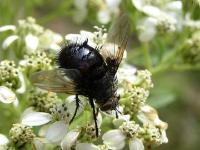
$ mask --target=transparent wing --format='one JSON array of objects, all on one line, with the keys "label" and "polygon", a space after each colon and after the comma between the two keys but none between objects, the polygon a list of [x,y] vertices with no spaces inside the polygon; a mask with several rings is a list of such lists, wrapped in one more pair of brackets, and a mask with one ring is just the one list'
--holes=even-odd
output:
[{"label": "transparent wing", "polygon": [[78,93],[77,85],[80,78],[80,73],[78,70],[74,69],[65,69],[57,68],[59,69],[45,71],[41,71],[36,73],[32,75],[30,79],[33,84],[34,85],[42,89],[44,89],[53,92],[59,93],[76,94]]},{"label": "transparent wing", "polygon": [[100,52],[101,54],[104,58],[108,66],[108,67],[112,73],[116,73],[120,63],[121,63],[123,57],[124,51],[126,47],[128,41],[129,33],[129,27],[130,29],[128,18],[129,17],[125,14],[123,13],[119,15],[119,16],[114,22],[109,30],[107,38],[106,43],[103,47]]}]

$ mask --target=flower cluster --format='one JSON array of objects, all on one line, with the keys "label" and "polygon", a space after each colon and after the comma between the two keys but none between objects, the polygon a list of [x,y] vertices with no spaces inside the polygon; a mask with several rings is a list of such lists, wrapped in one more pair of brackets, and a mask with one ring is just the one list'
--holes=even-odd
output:
[{"label": "flower cluster", "polygon": [[183,59],[185,63],[196,64],[200,64],[200,31],[199,31],[195,33],[194,33],[191,38],[186,41],[184,45],[185,45],[183,49]]},{"label": "flower cluster", "polygon": [[16,90],[18,88],[19,88],[20,81],[19,80],[19,69],[15,67],[17,66],[15,65],[14,61],[3,60],[5,61],[1,61],[0,64],[0,85],[3,85]]},{"label": "flower cluster", "polygon": [[41,112],[48,112],[46,113],[50,112],[51,108],[58,102],[60,101],[60,100],[56,94],[57,93],[48,92],[40,90],[35,90],[37,91],[31,91],[30,93],[30,97],[29,99],[31,103],[31,105],[34,109],[35,110]]},{"label": "flower cluster", "polygon": [[[33,145],[35,149],[46,149],[43,147],[51,145],[50,149],[58,147],[64,150],[72,149],[81,150],[94,150],[125,149],[127,146],[131,150],[137,149],[142,150],[146,147],[153,147],[167,142],[167,138],[166,134],[167,124],[159,119],[156,111],[151,107],[145,104],[149,95],[150,90],[153,86],[151,78],[151,73],[147,70],[138,70],[125,62],[126,54],[125,50],[123,61],[117,73],[119,88],[117,92],[120,96],[118,114],[119,118],[115,119],[112,113],[96,110],[97,124],[100,136],[96,137],[96,130],[94,121],[91,112],[91,108],[88,101],[85,97],[68,96],[40,90],[33,88],[31,84],[27,82],[28,89],[35,89],[21,96],[24,99],[29,100],[29,108],[25,109],[20,118],[20,124],[14,124],[10,131],[10,144],[4,144],[10,148],[13,147],[17,148],[21,147],[25,148],[25,145],[29,144]],[[49,49],[53,44],[55,49],[57,41],[49,38],[56,35],[49,30],[45,30],[40,26],[35,23],[34,19],[28,18],[27,20],[19,21],[19,27],[12,26],[12,30],[17,37],[16,40],[22,40],[21,44],[26,50],[22,52],[23,56],[16,62],[20,65],[19,69],[15,66],[13,62],[5,60],[1,62],[0,66],[2,85],[0,88],[0,101],[6,103],[13,102],[16,98],[6,86],[15,90],[20,86],[18,84],[22,82],[19,78],[19,72],[21,72],[26,80],[34,73],[38,71],[51,69],[55,67],[53,58],[44,51],[41,51],[40,48]],[[107,34],[105,28],[94,26],[95,30],[93,33],[86,31],[81,31],[80,34],[69,34],[64,37],[67,43],[82,42],[88,39],[88,44],[93,47],[102,48],[106,42]],[[12,81],[12,86],[6,85],[7,81]],[[32,129],[37,128],[37,133],[33,133]],[[45,43],[50,43],[50,47],[45,47]],[[10,96],[5,96],[4,91],[10,94]],[[108,46],[113,46],[112,43]],[[76,106],[78,102],[79,107]]]},{"label": "flower cluster", "polygon": [[29,55],[25,55],[23,59],[19,62],[21,68],[27,75],[28,76],[32,73],[43,70],[48,70],[52,68],[52,59],[50,59],[50,58],[45,52],[37,51],[39,52],[35,52]]},{"label": "flower cluster", "polygon": [[[124,114],[128,114],[132,117],[130,118],[134,118],[135,116],[143,105],[144,105],[149,95],[149,91],[153,86],[153,84],[151,78],[151,73],[147,70],[139,70],[135,71],[130,72],[130,74],[127,73],[126,76],[124,76],[123,75],[123,72],[118,72],[120,73],[118,75],[120,84],[122,87],[124,86],[127,88],[120,88],[119,91],[120,96],[121,94],[121,98],[120,103],[123,108]],[[127,90],[120,91],[122,89],[126,89]],[[119,77],[122,76],[123,76],[123,77]]]},{"label": "flower cluster", "polygon": [[73,18],[75,22],[79,23],[83,22],[86,17],[87,17],[89,9],[88,7],[94,7],[98,9],[98,11],[96,15],[97,20],[102,24],[106,24],[109,23],[114,15],[119,13],[119,6],[121,2],[121,0],[114,0],[96,1],[89,1],[89,2],[86,0],[74,0],[74,5],[76,9],[75,9],[76,11],[74,13]]},{"label": "flower cluster", "polygon": [[16,67],[16,65],[14,61],[6,60],[4,60],[0,62],[0,85],[3,86],[7,87],[17,92],[17,93],[21,93],[25,92],[25,87],[26,87],[23,74],[22,73],[18,67]]},{"label": "flower cluster", "polygon": [[[36,51],[41,50],[39,51],[49,50],[56,51],[60,49],[59,43],[61,43],[63,39],[62,40],[62,36],[48,29],[45,29],[41,26],[37,24],[36,23],[35,19],[31,17],[29,17],[25,20],[19,20],[17,26],[12,25],[4,26],[0,27],[0,32],[11,31],[12,31],[12,35],[8,36],[4,41],[2,47],[5,49],[9,49],[10,47],[14,49],[15,49],[14,53],[17,52],[16,55],[19,58],[23,57],[24,54],[30,54]],[[15,45],[15,47],[11,47],[14,43]]]},{"label": "flower cluster", "polygon": [[35,139],[35,134],[34,134],[32,129],[31,127],[20,124],[13,124],[13,126],[10,130],[10,133],[9,133],[12,144],[17,147],[22,147],[24,144],[33,142],[34,137]]}]

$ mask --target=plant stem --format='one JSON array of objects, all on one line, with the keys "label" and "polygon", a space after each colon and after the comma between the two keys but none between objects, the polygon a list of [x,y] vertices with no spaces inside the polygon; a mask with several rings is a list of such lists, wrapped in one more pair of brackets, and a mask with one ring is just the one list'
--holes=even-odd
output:
[{"label": "plant stem", "polygon": [[152,64],[150,55],[149,50],[149,44],[148,43],[144,43],[144,45],[142,49],[143,51],[145,63],[146,68],[150,70],[151,70]]},{"label": "plant stem", "polygon": [[170,70],[174,69],[171,67],[176,64],[173,63],[176,61],[176,58],[180,53],[183,49],[183,46],[182,45],[178,47],[174,50],[173,50],[166,55],[161,62],[161,63],[154,68],[153,67],[150,71],[153,73],[151,74],[156,74]]},{"label": "plant stem", "polygon": [[172,70],[177,71],[181,71],[194,70],[200,70],[200,64],[196,65],[187,64],[183,65],[176,65],[178,64],[172,66]]}]

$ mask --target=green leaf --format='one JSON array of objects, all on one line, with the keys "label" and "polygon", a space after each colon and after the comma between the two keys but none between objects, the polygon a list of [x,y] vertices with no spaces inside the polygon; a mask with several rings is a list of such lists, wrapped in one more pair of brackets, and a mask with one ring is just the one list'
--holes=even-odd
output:
[{"label": "green leaf", "polygon": [[167,106],[174,102],[176,100],[176,96],[175,93],[171,92],[173,91],[161,90],[156,90],[158,91],[153,91],[149,98],[148,98],[147,102],[150,106],[151,105],[156,108],[166,107]]}]

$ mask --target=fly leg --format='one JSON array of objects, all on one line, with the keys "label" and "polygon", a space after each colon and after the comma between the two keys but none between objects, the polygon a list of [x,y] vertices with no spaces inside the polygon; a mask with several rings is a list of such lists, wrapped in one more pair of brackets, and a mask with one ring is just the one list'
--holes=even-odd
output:
[{"label": "fly leg", "polygon": [[76,102],[76,108],[73,116],[71,120],[70,121],[70,125],[76,116],[78,110],[80,106],[79,102],[80,104],[80,98],[79,100],[78,95],[77,93],[75,98]]},{"label": "fly leg", "polygon": [[118,107],[115,108],[115,113],[117,120],[119,116],[118,113],[121,114],[122,114],[118,109]]},{"label": "fly leg", "polygon": [[95,111],[95,107],[94,103],[93,98],[89,98],[89,101],[93,111],[93,116],[95,124],[96,133],[96,137],[98,137],[99,134],[98,129],[97,120]]},{"label": "fly leg", "polygon": [[97,108],[96,115],[97,117],[99,113],[99,108]]}]

